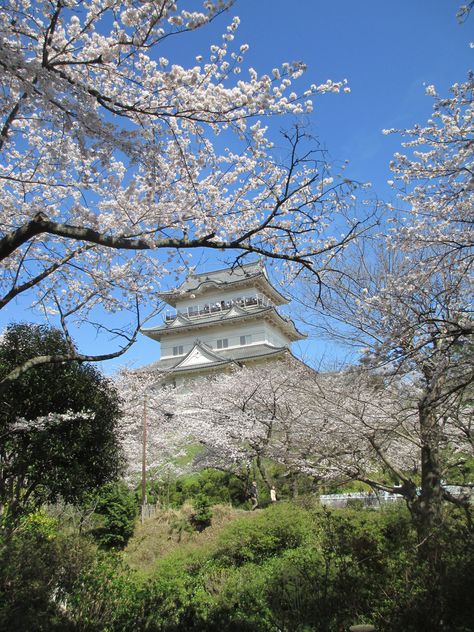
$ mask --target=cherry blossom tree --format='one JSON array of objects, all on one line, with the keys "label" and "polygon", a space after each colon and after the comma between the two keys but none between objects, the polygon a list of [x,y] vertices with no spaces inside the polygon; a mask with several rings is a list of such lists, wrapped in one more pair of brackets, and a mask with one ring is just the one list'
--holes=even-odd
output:
[{"label": "cherry blossom tree", "polygon": [[[413,449],[417,449],[416,464],[402,476],[404,469],[399,462],[397,451],[392,452],[393,460],[373,445],[382,467],[390,470],[396,479],[403,482],[403,493],[422,530],[429,531],[438,519],[442,500],[456,501],[442,488],[441,481],[450,477],[450,470],[459,466],[466,453],[472,454],[471,417],[472,411],[466,400],[474,380],[473,327],[468,317],[470,298],[468,279],[461,274],[453,261],[451,268],[433,271],[431,252],[423,259],[423,252],[397,254],[390,250],[370,255],[365,249],[357,260],[354,252],[344,274],[339,276],[337,289],[333,289],[326,297],[323,308],[314,305],[314,298],[307,294],[306,301],[312,312],[308,318],[319,333],[350,346],[359,353],[359,372],[369,380],[374,376],[383,382],[384,398],[388,388],[395,389],[395,396],[390,396],[392,410],[397,411],[396,399],[409,404],[407,412],[411,430],[406,429],[405,413],[394,412],[384,416],[387,435],[392,436],[395,428],[403,435],[410,436]],[[353,398],[353,388],[349,379],[345,396],[341,393],[338,399],[345,407]],[[358,479],[368,478],[367,469],[353,470]]]},{"label": "cherry blossom tree", "polygon": [[371,239],[353,242],[338,270],[325,270],[321,276],[325,291],[321,300],[320,287],[307,274],[297,296],[307,306],[307,324],[336,342],[349,344],[359,355],[351,370],[316,375],[296,367],[273,365],[252,372],[249,368],[220,378],[193,395],[204,414],[194,416],[194,434],[214,449],[212,453],[230,464],[264,456],[325,481],[358,479],[382,490],[403,494],[419,528],[421,541],[430,535],[440,522],[441,506],[446,500],[470,509],[464,499],[455,498],[441,485],[472,451],[472,386],[474,379],[472,307],[472,236],[460,227],[469,225],[471,163],[472,107],[467,84],[453,89],[454,98],[443,102],[436,96],[434,122],[425,128],[414,128],[416,147],[426,145],[410,158],[397,156],[393,166],[403,183],[404,218],[395,217],[396,228],[385,237],[374,234]]},{"label": "cherry blossom tree", "polygon": [[[186,401],[182,401],[177,417],[180,428],[208,448],[206,466],[235,471],[247,468],[254,463],[270,487],[264,464],[266,458],[284,466],[288,472],[305,474],[321,485],[343,484],[355,480],[368,484],[375,490],[402,495],[424,540],[435,529],[439,502],[447,500],[469,511],[468,498],[454,497],[441,483],[460,468],[467,455],[474,456],[472,437],[472,402],[462,401],[465,394],[464,382],[472,372],[472,349],[463,348],[445,339],[452,351],[438,344],[426,345],[424,358],[407,357],[389,362],[385,359],[375,366],[367,355],[363,364],[335,372],[319,373],[297,361],[274,362],[260,367],[247,367],[195,384]],[[367,305],[359,305],[360,312],[367,310]],[[348,335],[348,317],[343,330]],[[352,313],[359,309],[352,303]],[[378,317],[372,312],[374,323]]]},{"label": "cherry blossom tree", "polygon": [[122,370],[115,380],[115,385],[120,394],[122,402],[122,416],[119,429],[120,440],[127,463],[127,478],[132,482],[137,483],[141,475],[144,480],[148,475],[156,476],[171,471],[178,473],[177,459],[185,454],[191,442],[191,438],[186,428],[177,423],[178,413],[182,408],[185,398],[177,389],[163,384],[162,376],[146,368],[139,370]]},{"label": "cherry blossom tree", "polygon": [[[231,470],[235,473],[248,471],[254,463],[270,488],[264,465],[264,458],[270,458],[275,451],[277,436],[281,438],[285,428],[289,430],[291,420],[303,414],[295,399],[287,397],[296,383],[290,378],[286,363],[277,362],[255,368],[237,368],[229,373],[216,376],[197,382],[189,393],[187,406],[184,406],[180,416],[181,425],[186,426],[193,437],[207,448],[205,464],[209,467]],[[301,363],[293,363],[295,369],[294,378],[301,374]],[[278,456],[283,457],[282,452],[278,450]]]},{"label": "cherry blossom tree", "polygon": [[[367,380],[366,376],[354,371],[338,373],[318,373],[298,361],[289,359],[257,367],[244,367],[230,373],[207,379],[202,389],[197,385],[189,399],[188,410],[183,410],[178,418],[191,434],[210,449],[208,465],[214,467],[236,467],[254,462],[267,482],[263,459],[270,459],[285,466],[289,472],[306,474],[322,484],[346,482],[374,471],[379,465],[375,445],[396,456],[398,467],[412,468],[415,462],[414,449],[415,442],[407,422],[413,412],[406,397],[392,386],[384,385],[381,379]],[[395,491],[395,486],[380,482],[380,489]],[[400,424],[406,424],[405,433],[400,430]],[[387,433],[389,423],[394,430]]]},{"label": "cherry blossom tree", "polygon": [[[435,86],[427,86],[426,93],[434,99],[433,113],[426,125],[418,125],[406,130],[383,130],[387,134],[398,133],[407,139],[403,144],[408,154],[396,153],[390,166],[396,179],[390,182],[399,192],[399,197],[403,205],[397,227],[401,234],[397,234],[396,245],[406,251],[422,250],[425,263],[434,256],[434,267],[438,268],[445,260],[449,266],[454,256],[462,274],[468,274],[472,269],[474,254],[474,221],[472,211],[474,203],[474,142],[473,138],[474,116],[474,75],[470,72],[466,82],[452,85],[450,97],[444,98],[437,93]],[[403,208],[408,208],[409,212],[404,215]]]},{"label": "cherry blossom tree", "polygon": [[[325,154],[312,146],[305,130],[298,126],[284,135],[286,150],[276,145],[268,124],[272,117],[296,116],[311,110],[313,95],[348,90],[344,82],[327,81],[297,93],[292,86],[305,70],[304,63],[285,64],[264,75],[244,66],[248,45],[234,43],[239,18],[231,18],[221,40],[186,68],[172,61],[173,44],[195,29],[204,28],[232,6],[232,0],[206,0],[199,11],[191,0],[183,4],[169,0],[87,0],[80,3],[67,0],[30,2],[4,0],[0,14],[2,90],[0,94],[0,218],[0,257],[3,263],[1,307],[27,292],[31,305],[58,319],[67,333],[69,322],[93,323],[99,332],[123,338],[122,348],[97,357],[80,352],[69,335],[70,351],[60,357],[36,358],[35,363],[107,359],[125,351],[133,342],[142,321],[139,307],[158,304],[157,292],[165,278],[188,267],[192,249],[230,251],[235,262],[250,252],[318,271],[363,229],[352,210],[354,183],[333,172]],[[111,328],[109,313],[129,314],[130,327]],[[17,378],[30,364],[5,377],[6,383]],[[332,235],[331,224],[337,225],[338,239]]]},{"label": "cherry blossom tree", "polygon": [[409,151],[407,155],[396,154],[391,166],[399,187],[402,210],[392,209],[393,230],[360,243],[346,253],[346,263],[339,271],[325,276],[328,288],[323,305],[315,305],[315,293],[310,291],[303,300],[312,310],[308,319],[319,331],[333,340],[350,344],[362,354],[361,365],[368,372],[399,381],[410,387],[410,397],[414,397],[419,448],[418,469],[421,479],[421,493],[417,494],[417,478],[410,477],[405,486],[412,491],[406,496],[423,529],[428,532],[437,520],[442,499],[453,500],[440,484],[457,457],[443,461],[448,445],[450,455],[473,450],[467,398],[474,379],[472,301],[473,232],[472,213],[474,196],[473,177],[473,78],[470,74],[466,83],[453,85],[450,98],[442,99],[431,86],[427,93],[435,99],[433,115],[426,125],[403,131]]}]

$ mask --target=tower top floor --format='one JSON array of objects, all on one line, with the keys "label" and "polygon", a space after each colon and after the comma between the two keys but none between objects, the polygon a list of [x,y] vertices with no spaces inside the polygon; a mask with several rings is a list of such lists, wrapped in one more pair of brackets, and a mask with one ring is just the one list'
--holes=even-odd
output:
[{"label": "tower top floor", "polygon": [[[200,303],[208,308],[232,301],[238,304],[245,305],[242,301],[253,298],[258,300],[259,305],[282,305],[290,302],[270,282],[265,267],[261,261],[238,265],[233,267],[199,274],[190,274],[182,284],[177,288],[168,292],[161,293],[160,298],[171,306],[175,307],[179,312],[193,306],[199,311]],[[247,301],[247,305],[253,304]]]}]

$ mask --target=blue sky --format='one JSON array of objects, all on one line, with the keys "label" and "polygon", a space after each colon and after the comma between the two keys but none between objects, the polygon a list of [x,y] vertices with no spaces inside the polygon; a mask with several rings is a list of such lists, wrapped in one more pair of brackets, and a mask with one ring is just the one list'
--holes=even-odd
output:
[{"label": "blue sky", "polygon": [[381,129],[406,127],[425,120],[431,111],[431,100],[424,95],[424,85],[434,83],[441,93],[445,93],[453,82],[465,80],[467,70],[472,67],[473,50],[469,48],[469,41],[474,41],[474,18],[459,26],[455,17],[459,2],[451,0],[403,0],[388,2],[383,0],[339,1],[297,0],[291,4],[278,0],[262,0],[255,2],[245,0],[234,7],[241,18],[240,36],[252,46],[247,60],[262,70],[285,60],[302,59],[309,68],[303,80],[309,83],[346,78],[351,89],[350,95],[326,95],[315,101],[315,110],[311,118],[312,127],[336,160],[350,160],[350,172],[353,177],[380,184],[388,179],[387,167],[394,150],[398,149],[399,139],[381,135]]},{"label": "blue sky", "polygon": [[[303,60],[309,68],[297,85],[302,90],[308,85],[325,81],[348,79],[351,94],[325,95],[316,98],[314,112],[308,119],[312,130],[336,161],[349,160],[348,176],[363,181],[370,181],[377,196],[387,199],[393,195],[386,185],[390,175],[388,166],[393,153],[401,148],[398,136],[383,136],[382,128],[402,128],[423,122],[430,116],[432,100],[423,94],[425,85],[435,84],[440,94],[447,94],[450,85],[464,80],[468,70],[472,68],[474,51],[468,44],[474,40],[474,16],[459,26],[455,17],[462,0],[399,0],[395,2],[380,0],[340,0],[336,2],[316,0],[239,0],[229,14],[224,14],[209,29],[192,34],[184,46],[185,38],[170,38],[166,52],[171,62],[193,65],[196,54],[206,53],[210,44],[217,41],[233,15],[238,15],[242,21],[235,40],[251,45],[245,61],[260,72],[266,72],[286,61]],[[140,340],[123,358],[106,364],[103,369],[110,372],[120,365],[139,366],[155,360],[160,352],[158,344],[142,336]],[[18,303],[10,307],[0,318],[0,326],[15,320],[31,320]],[[316,341],[310,340],[297,351],[318,357],[323,346]],[[208,266],[220,267],[218,261]]]}]

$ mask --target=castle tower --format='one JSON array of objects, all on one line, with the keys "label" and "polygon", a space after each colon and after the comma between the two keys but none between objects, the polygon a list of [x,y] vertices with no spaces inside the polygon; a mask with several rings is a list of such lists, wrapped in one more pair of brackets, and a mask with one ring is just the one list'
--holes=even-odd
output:
[{"label": "castle tower", "polygon": [[279,314],[276,307],[289,302],[270,282],[263,263],[257,262],[200,274],[191,274],[179,288],[159,295],[173,310],[166,313],[164,322],[161,326],[141,329],[143,334],[161,343],[161,359],[151,366],[166,375],[166,380],[178,384],[189,378],[222,370],[234,364],[245,364],[268,361],[279,358],[288,353],[292,342],[307,337],[298,331],[292,321]]}]

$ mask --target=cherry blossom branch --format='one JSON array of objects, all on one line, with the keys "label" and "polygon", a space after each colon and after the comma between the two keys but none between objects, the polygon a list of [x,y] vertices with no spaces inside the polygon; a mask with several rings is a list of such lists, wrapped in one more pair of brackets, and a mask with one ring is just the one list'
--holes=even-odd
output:
[{"label": "cherry blossom branch", "polygon": [[94,247],[93,245],[81,247],[69,253],[63,258],[58,260],[50,266],[44,269],[43,272],[30,279],[25,283],[15,286],[0,299],[0,310],[8,304],[13,298],[37,285],[47,278],[64,265],[80,254]]},{"label": "cherry blossom branch", "polygon": [[[310,259],[321,252],[327,252],[329,247],[325,247],[320,251],[314,251],[298,254],[286,253],[277,253],[269,249],[243,241],[241,237],[232,241],[224,241],[216,240],[214,232],[196,239],[178,238],[166,238],[154,239],[150,237],[136,237],[121,235],[114,236],[104,234],[90,228],[79,227],[50,220],[42,213],[38,213],[32,220],[0,239],[0,261],[5,259],[32,238],[45,233],[75,240],[87,242],[117,250],[143,250],[208,248],[220,250],[229,249],[243,250],[276,259],[299,262],[309,270],[314,270],[313,265]],[[337,249],[343,245],[343,239],[334,245]],[[349,239],[354,239],[354,228],[350,234]],[[51,272],[58,268],[59,264],[51,267]],[[257,229],[252,231],[252,235],[258,233]],[[266,221],[261,225],[265,227]]]}]

